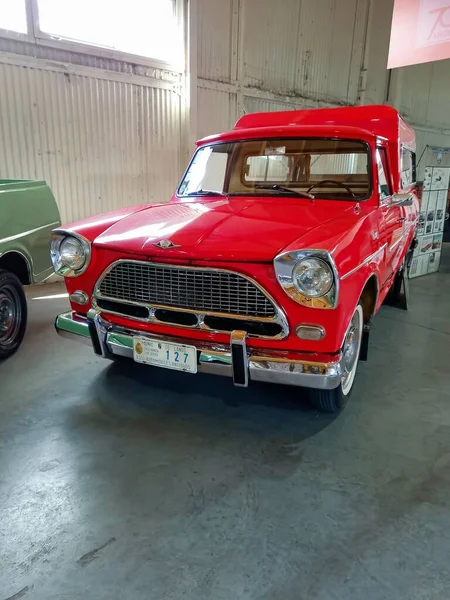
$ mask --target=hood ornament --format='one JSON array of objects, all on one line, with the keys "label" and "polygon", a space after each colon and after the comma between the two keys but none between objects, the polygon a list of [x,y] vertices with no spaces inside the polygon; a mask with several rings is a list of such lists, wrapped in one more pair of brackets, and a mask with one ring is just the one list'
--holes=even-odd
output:
[{"label": "hood ornament", "polygon": [[162,249],[167,249],[178,248],[182,246],[174,244],[171,240],[164,239],[152,244]]}]

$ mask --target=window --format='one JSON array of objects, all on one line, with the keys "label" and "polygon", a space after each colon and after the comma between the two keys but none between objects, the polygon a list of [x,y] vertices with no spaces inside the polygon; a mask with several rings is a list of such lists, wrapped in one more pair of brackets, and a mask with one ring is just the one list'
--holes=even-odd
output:
[{"label": "window", "polygon": [[176,21],[174,13],[174,0],[128,0],[124,1],[98,0],[38,0],[39,24],[41,31],[50,35],[143,56],[172,62],[176,62],[177,40]]},{"label": "window", "polygon": [[401,165],[402,183],[402,187],[405,188],[410,186],[416,183],[416,157],[415,153],[408,148],[402,145],[401,150]]},{"label": "window", "polygon": [[98,0],[38,0],[39,24],[41,31],[50,35],[143,56],[172,62],[176,62],[177,40],[176,21],[174,13],[174,0],[128,0],[124,1]]},{"label": "window", "polygon": [[[0,29],[27,34],[31,37],[42,40],[78,43],[159,60],[172,64],[180,64],[182,53],[181,41],[178,32],[175,10],[175,0],[100,0],[0,0]],[[27,10],[32,22],[32,30],[28,31],[27,22]],[[33,2],[34,11],[30,10]]]},{"label": "window", "polygon": [[383,200],[387,198],[391,195],[390,187],[388,179],[388,174],[387,163],[386,150],[383,148],[377,148],[376,154],[376,158],[378,170],[378,185],[380,200]]},{"label": "window", "polygon": [[362,141],[316,139],[296,139],[291,138],[279,140],[252,140],[204,146],[197,151],[178,190],[180,196],[193,195],[197,192],[215,191],[232,195],[258,195],[275,196],[286,192],[275,187],[288,188],[294,192],[310,192],[317,198],[339,200],[362,200],[369,197],[371,188],[368,147]]},{"label": "window", "polygon": [[220,151],[225,147],[223,146],[210,147],[206,146],[198,150],[191,163],[188,171],[179,189],[179,193],[183,195],[188,195],[192,193],[202,191],[206,192],[210,191],[222,193],[223,189],[228,159],[228,153]]},{"label": "window", "polygon": [[0,28],[3,29],[21,33],[27,33],[27,20],[25,0],[0,0]]},{"label": "window", "polygon": [[244,176],[246,181],[261,181],[284,182],[289,172],[289,157],[272,155],[273,156],[247,156],[246,163],[245,174]]}]

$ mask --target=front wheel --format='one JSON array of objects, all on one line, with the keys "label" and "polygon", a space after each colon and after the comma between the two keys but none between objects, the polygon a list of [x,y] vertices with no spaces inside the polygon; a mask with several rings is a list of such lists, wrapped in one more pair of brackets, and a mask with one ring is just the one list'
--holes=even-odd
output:
[{"label": "front wheel", "polygon": [[313,406],[321,412],[332,413],[338,413],[344,408],[352,389],[358,364],[363,330],[363,310],[362,305],[360,302],[356,308],[351,320],[345,336],[342,352],[342,358],[341,365],[342,371],[340,383],[338,387],[332,390],[322,390],[316,389],[310,390],[310,401]]},{"label": "front wheel", "polygon": [[0,271],[0,360],[7,358],[13,354],[19,347],[25,334],[27,319],[27,306],[25,293],[22,285],[19,279],[13,274],[7,271]]}]

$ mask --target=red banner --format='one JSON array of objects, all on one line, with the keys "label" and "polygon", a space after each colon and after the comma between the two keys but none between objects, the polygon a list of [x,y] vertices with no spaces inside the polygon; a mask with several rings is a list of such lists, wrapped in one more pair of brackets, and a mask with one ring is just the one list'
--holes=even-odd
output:
[{"label": "red banner", "polygon": [[450,0],[395,0],[388,63],[388,69],[450,58]]}]

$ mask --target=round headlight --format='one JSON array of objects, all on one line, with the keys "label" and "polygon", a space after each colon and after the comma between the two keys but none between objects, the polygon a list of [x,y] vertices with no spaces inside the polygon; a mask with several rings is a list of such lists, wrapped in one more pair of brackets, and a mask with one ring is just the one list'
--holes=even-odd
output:
[{"label": "round headlight", "polygon": [[318,298],[327,294],[331,289],[333,285],[333,273],[330,266],[324,261],[318,258],[311,257],[305,258],[297,263],[294,268],[292,274],[293,278],[293,282],[296,288],[300,293],[312,298]]},{"label": "round headlight", "polygon": [[68,237],[61,241],[59,248],[60,260],[62,265],[75,271],[82,269],[86,261],[86,256],[85,249],[81,241],[74,237]]}]

